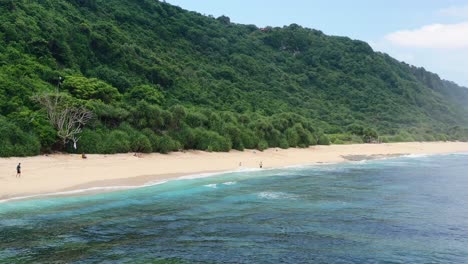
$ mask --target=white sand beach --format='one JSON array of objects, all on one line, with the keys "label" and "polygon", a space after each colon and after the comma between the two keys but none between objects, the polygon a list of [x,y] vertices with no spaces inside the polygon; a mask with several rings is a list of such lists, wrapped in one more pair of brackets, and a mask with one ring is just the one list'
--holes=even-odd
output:
[{"label": "white sand beach", "polygon": [[[99,187],[120,186],[139,186],[149,182],[154,182],[175,179],[185,175],[236,170],[240,168],[258,168],[261,161],[264,168],[271,168],[305,164],[345,162],[353,160],[384,157],[390,155],[425,154],[441,154],[463,152],[468,152],[468,143],[460,142],[436,142],[424,143],[413,142],[409,143],[373,144],[318,146],[302,149],[269,149],[262,152],[257,150],[233,151],[226,153],[221,153],[196,151],[178,152],[167,154],[142,154],[137,158],[133,153],[109,155],[87,155],[87,159],[82,159],[81,155],[59,154],[20,158],[0,158],[0,200],[8,200],[13,198],[79,190]],[[20,178],[15,177],[18,162],[22,167],[22,174]]]}]

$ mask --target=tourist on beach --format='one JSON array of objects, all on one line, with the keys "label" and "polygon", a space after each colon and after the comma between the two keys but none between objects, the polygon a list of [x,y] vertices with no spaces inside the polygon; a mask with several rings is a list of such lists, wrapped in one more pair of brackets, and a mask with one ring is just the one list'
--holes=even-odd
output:
[{"label": "tourist on beach", "polygon": [[16,177],[21,177],[21,163],[19,163],[16,168],[17,172]]},{"label": "tourist on beach", "polygon": [[262,160],[259,165],[260,168],[264,167],[263,166]]},{"label": "tourist on beach", "polygon": [[82,153],[82,157],[81,155],[82,159],[87,159],[87,157],[85,153]]}]

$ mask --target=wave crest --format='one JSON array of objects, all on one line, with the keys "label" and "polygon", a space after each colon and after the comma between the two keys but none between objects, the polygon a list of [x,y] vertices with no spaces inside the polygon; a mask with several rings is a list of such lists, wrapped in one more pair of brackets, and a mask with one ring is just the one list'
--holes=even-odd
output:
[{"label": "wave crest", "polygon": [[295,200],[299,197],[296,195],[290,194],[282,192],[270,192],[266,191],[268,192],[260,192],[258,195],[259,198],[271,200]]}]

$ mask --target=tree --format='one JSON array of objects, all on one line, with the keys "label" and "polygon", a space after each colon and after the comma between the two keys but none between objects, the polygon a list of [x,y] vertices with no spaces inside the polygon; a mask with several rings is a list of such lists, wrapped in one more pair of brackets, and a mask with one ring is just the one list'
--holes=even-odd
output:
[{"label": "tree", "polygon": [[71,140],[76,148],[76,144],[80,138],[79,135],[83,127],[93,116],[92,112],[84,107],[80,106],[73,106],[71,101],[67,95],[57,92],[55,93],[47,93],[40,95],[36,95],[34,98],[37,102],[43,106],[46,111],[50,123],[54,126],[57,131],[57,135],[61,139],[64,146]]},{"label": "tree", "polygon": [[373,129],[369,128],[365,128],[363,131],[363,138],[364,142],[368,143],[372,143],[371,142],[378,139],[378,133]]},{"label": "tree", "polygon": [[151,104],[160,104],[163,100],[163,96],[161,92],[158,90],[160,89],[159,85],[152,86],[148,85],[142,85],[131,88],[128,91],[125,95],[125,98],[128,102],[133,103],[143,100]]},{"label": "tree", "polygon": [[110,103],[121,98],[121,95],[118,90],[114,87],[98,79],[94,78],[88,78],[80,76],[68,76],[63,83],[63,87],[69,91],[76,98],[89,100],[90,99],[95,99],[103,101],[105,103]]}]

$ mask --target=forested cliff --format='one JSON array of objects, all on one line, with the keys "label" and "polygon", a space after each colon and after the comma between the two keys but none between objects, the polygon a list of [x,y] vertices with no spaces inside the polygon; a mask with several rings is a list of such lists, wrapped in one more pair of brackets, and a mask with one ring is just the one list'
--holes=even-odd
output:
[{"label": "forested cliff", "polygon": [[[208,17],[154,0],[0,0],[0,156],[23,156],[58,150],[62,151],[94,153],[141,152],[167,152],[183,148],[222,151],[232,149],[279,147],[302,147],[317,144],[375,141],[399,141],[468,140],[468,90],[423,69],[399,62],[388,55],[373,51],[367,43],[345,37],[328,36],[317,30],[304,28],[295,24],[281,28],[261,28],[231,23],[228,17]],[[72,141],[61,139],[40,98],[58,92],[67,104],[91,111],[92,116],[78,136],[76,150],[72,148]]]}]

